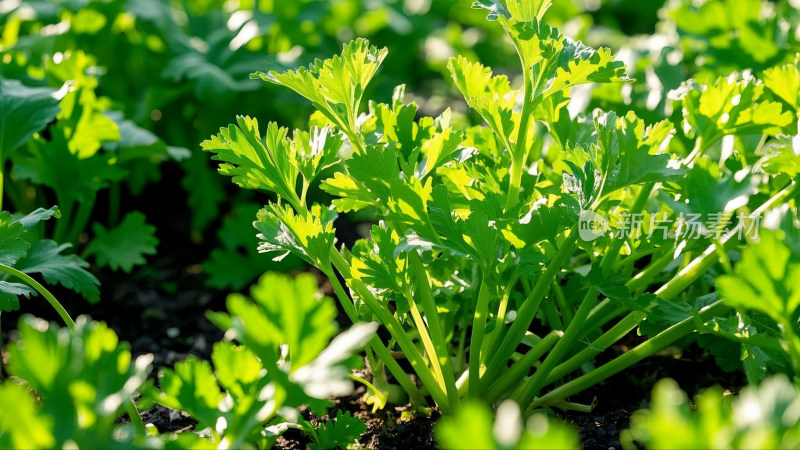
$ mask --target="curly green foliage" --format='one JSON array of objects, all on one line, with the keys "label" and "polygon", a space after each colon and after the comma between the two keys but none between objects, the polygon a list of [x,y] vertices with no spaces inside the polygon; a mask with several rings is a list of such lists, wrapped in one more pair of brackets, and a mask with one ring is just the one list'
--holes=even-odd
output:
[{"label": "curly green foliage", "polygon": [[[0,448],[62,448],[67,446],[79,448],[147,448],[159,443],[136,433],[130,425],[120,424],[126,403],[132,395],[146,383],[153,355],[140,356],[134,361],[126,343],[120,343],[115,333],[103,323],[93,322],[84,316],[79,317],[74,331],[54,326],[40,319],[24,316],[18,324],[19,340],[8,347],[9,361],[8,372],[16,378],[0,385],[0,407],[4,411],[15,411],[14,415],[0,414]],[[25,383],[19,386],[15,380]]]},{"label": "curly green foliage", "polygon": [[621,438],[624,449],[636,449],[643,445],[649,449],[694,449],[699,448],[744,449],[795,448],[800,444],[800,391],[783,376],[777,376],[765,380],[759,385],[747,386],[735,397],[717,387],[704,390],[690,403],[689,399],[672,379],[659,380],[654,389],[650,409],[635,412],[631,419],[631,428],[623,432]]},{"label": "curly green foliage", "polygon": [[521,413],[516,403],[510,401],[501,404],[494,419],[490,409],[479,403],[465,404],[455,416],[442,418],[435,428],[435,436],[442,448],[453,449],[533,449],[580,449],[579,435],[572,426],[540,413],[532,416],[523,424]]},{"label": "curly green foliage", "polygon": [[211,444],[235,448],[254,443],[260,447],[271,447],[288,422],[295,420],[287,411],[307,404],[321,415],[330,403],[328,398],[350,394],[354,386],[347,376],[359,359],[354,356],[371,337],[376,327],[370,324],[359,324],[337,336],[336,309],[331,299],[319,295],[316,281],[312,275],[302,275],[294,280],[285,275],[266,273],[250,291],[251,298],[238,294],[228,296],[228,313],[207,313],[209,320],[226,332],[228,337],[240,343],[220,342],[214,345],[210,363],[193,357],[179,363],[172,369],[163,369],[159,375],[160,390],[149,389],[147,393],[151,399],[166,406],[185,411],[198,421],[200,428],[211,428]]}]

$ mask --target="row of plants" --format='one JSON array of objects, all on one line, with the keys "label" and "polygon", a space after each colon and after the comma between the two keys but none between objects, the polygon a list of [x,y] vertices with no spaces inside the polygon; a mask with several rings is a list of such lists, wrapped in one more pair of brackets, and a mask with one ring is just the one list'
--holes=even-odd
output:
[{"label": "row of plants", "polygon": [[[18,410],[17,418],[0,414],[0,447],[269,447],[289,427],[304,430],[319,448],[348,447],[358,440],[366,426],[346,413],[314,425],[298,415],[297,408],[307,404],[320,417],[357,382],[367,385],[365,401],[377,410],[390,405],[435,406],[445,414],[435,433],[444,448],[576,448],[576,431],[546,415],[552,409],[588,411],[593,407],[570,399],[669,346],[694,342],[714,355],[723,369],[744,371],[750,385],[735,398],[713,388],[701,394],[692,413],[685,395],[667,381],[655,388],[651,410],[637,413],[623,439],[624,446],[673,447],[678,433],[684,447],[778,448],[798,446],[797,377],[800,372],[800,289],[800,240],[796,185],[800,162],[800,62],[796,34],[800,18],[787,2],[716,0],[697,5],[675,2],[666,9],[664,37],[674,46],[653,47],[653,39],[632,42],[627,66],[607,48],[591,48],[548,25],[549,1],[476,1],[494,28],[507,34],[520,60],[519,76],[496,75],[471,55],[451,57],[443,67],[470,110],[449,109],[429,118],[399,85],[388,104],[371,99],[369,84],[391,55],[361,38],[346,44],[339,55],[296,69],[253,73],[252,78],[288,88],[307,100],[316,111],[295,131],[245,115],[201,144],[241,188],[269,193],[269,203],[256,212],[245,204],[236,214],[252,219],[260,244],[249,248],[247,257],[302,261],[324,274],[353,329],[338,333],[334,300],[318,296],[315,278],[265,275],[247,296],[230,295],[226,313],[207,313],[208,319],[226,333],[226,341],[215,344],[210,363],[193,357],[161,372],[157,389],[148,379],[148,357],[133,358],[108,327],[85,318],[76,322],[34,275],[98,301],[98,282],[85,260],[129,271],[156,250],[155,230],[135,211],[120,218],[112,194],[108,227],[98,223],[80,255],[65,253],[89,224],[98,190],[147,179],[155,161],[198,157],[170,146],[112,109],[90,73],[91,56],[64,53],[44,72],[65,85],[59,92],[2,79],[0,161],[13,167],[5,195],[20,214],[0,214],[0,311],[16,310],[20,298],[40,294],[58,310],[68,330],[28,317],[18,325],[20,339],[8,347],[10,377],[0,388],[2,410]],[[198,423],[198,434],[161,435],[142,424],[132,398],[140,391],[139,409],[157,403],[189,413]],[[369,235],[348,246],[337,241],[338,214],[372,223]],[[27,185],[51,188],[59,207],[35,209],[41,200]],[[225,228],[232,249],[248,247],[241,225]],[[635,330],[637,345],[618,356],[611,350]],[[368,371],[367,379],[350,374],[360,364]],[[486,405],[498,405],[496,421]],[[126,413],[132,425],[118,423]]]}]

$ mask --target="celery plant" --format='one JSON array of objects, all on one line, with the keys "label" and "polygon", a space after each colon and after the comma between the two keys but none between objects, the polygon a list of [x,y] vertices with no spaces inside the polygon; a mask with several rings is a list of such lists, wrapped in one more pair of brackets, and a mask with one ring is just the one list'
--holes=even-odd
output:
[{"label": "celery plant", "polygon": [[[475,3],[505,30],[519,53],[523,83],[516,88],[505,75],[494,76],[489,68],[460,56],[449,60],[452,81],[486,126],[462,126],[449,108],[436,117],[418,117],[418,105],[404,101],[404,87],[397,87],[389,104],[369,101],[362,112],[364,91],[388,53],[360,39],[345,45],[341,54],[296,70],[252,74],[256,78],[292,89],[310,101],[317,110],[308,130],[290,131],[271,122],[264,133],[255,118],[243,117],[202,144],[221,163],[219,170],[243,188],[264,190],[277,196],[256,215],[261,251],[296,255],[325,273],[351,321],[377,321],[388,331],[388,340],[375,335],[366,349],[377,385],[385,386],[388,372],[414,401],[428,395],[445,413],[457,408],[463,398],[517,401],[529,414],[540,405],[587,409],[566,400],[692,332],[727,309],[704,277],[725,267],[743,232],[730,218],[714,228],[705,223],[693,234],[686,233],[687,216],[736,215],[747,225],[793,196],[794,181],[774,173],[762,173],[752,165],[754,150],[740,138],[756,136],[765,140],[791,130],[794,116],[779,100],[775,92],[750,73],[736,74],[704,84],[689,82],[673,93],[673,106],[681,109],[683,125],[666,120],[649,125],[634,114],[597,111],[572,118],[567,109],[574,85],[629,82],[624,67],[608,49],[594,49],[566,37],[543,22],[550,1],[481,0]],[[336,214],[356,211],[377,219],[368,236],[348,248],[336,244]],[[649,338],[634,349],[584,374],[580,372],[600,354],[637,327]],[[600,217],[615,226],[599,230],[586,228],[587,219]],[[312,204],[308,192],[319,187],[333,199]],[[732,155],[723,161],[718,148],[733,141]],[[407,360],[422,388],[401,366],[398,360]],[[631,217],[639,217],[642,226],[632,227]],[[677,308],[686,314],[669,315]]]}]

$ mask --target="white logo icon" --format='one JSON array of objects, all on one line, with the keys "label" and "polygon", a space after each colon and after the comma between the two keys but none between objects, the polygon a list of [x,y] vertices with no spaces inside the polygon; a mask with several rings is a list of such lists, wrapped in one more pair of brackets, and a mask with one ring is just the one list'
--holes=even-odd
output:
[{"label": "white logo icon", "polygon": [[579,219],[579,235],[582,240],[589,242],[594,240],[600,237],[610,229],[609,225],[606,219],[593,211],[585,210],[581,212]]}]

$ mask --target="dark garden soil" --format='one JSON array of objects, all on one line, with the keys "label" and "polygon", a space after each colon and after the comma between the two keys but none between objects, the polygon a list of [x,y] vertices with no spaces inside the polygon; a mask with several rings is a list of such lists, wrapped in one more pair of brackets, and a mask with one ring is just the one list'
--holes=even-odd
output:
[{"label": "dark garden soil", "polygon": [[[209,358],[213,343],[222,338],[222,332],[209,323],[203,315],[206,310],[223,310],[226,294],[206,287],[200,265],[215,244],[213,231],[206,233],[205,240],[198,244],[190,235],[189,210],[185,203],[185,192],[178,184],[177,168],[166,167],[162,183],[148,188],[141,197],[126,199],[125,208],[141,210],[156,228],[160,241],[159,254],[149,258],[146,266],[134,270],[132,274],[100,272],[102,301],[94,306],[56,287],[54,292],[73,315],[90,314],[93,319],[104,321],[118,333],[121,340],[128,341],[134,355],[154,353],[154,377],[159,367],[170,366],[192,354],[202,358]],[[725,373],[697,345],[690,345],[679,354],[677,349],[650,358],[624,373],[571,399],[577,403],[590,404],[597,401],[593,413],[555,412],[579,428],[584,448],[620,448],[619,433],[628,427],[631,413],[647,406],[653,382],[667,376],[675,379],[692,396],[701,388],[717,384],[730,388],[737,388],[745,383],[741,376]],[[433,425],[440,413],[434,408],[409,420],[404,419],[405,407],[392,408],[373,414],[361,398],[365,390],[361,385],[352,396],[336,400],[334,411],[340,409],[351,412],[366,422],[368,429],[362,439],[362,446],[378,449],[436,449],[432,435]],[[141,414],[146,423],[152,423],[161,431],[192,431],[195,423],[184,414],[158,406]],[[23,311],[55,322],[59,319],[41,299],[35,298],[24,302]],[[278,441],[277,449],[304,449],[308,440],[299,430],[290,430]],[[5,313],[3,317],[3,343],[14,336],[13,327],[20,313]],[[619,354],[637,344],[638,337],[632,335],[621,345],[611,350]],[[301,411],[307,419],[316,420],[306,411]],[[209,228],[215,231],[220,226],[217,222]]]}]

